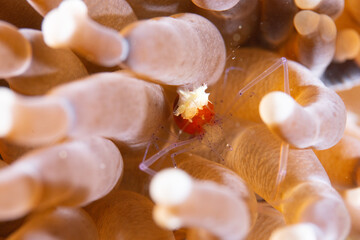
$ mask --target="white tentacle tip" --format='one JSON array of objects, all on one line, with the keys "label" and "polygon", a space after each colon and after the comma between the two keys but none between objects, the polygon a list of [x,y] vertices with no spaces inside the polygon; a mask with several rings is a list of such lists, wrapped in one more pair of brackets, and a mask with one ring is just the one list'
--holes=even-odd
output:
[{"label": "white tentacle tip", "polygon": [[60,11],[69,12],[73,14],[77,14],[86,15],[87,13],[87,7],[85,3],[81,0],[66,0],[62,1],[58,8]]},{"label": "white tentacle tip", "polygon": [[121,38],[122,52],[119,59],[119,62],[125,61],[128,57],[130,52],[130,48],[128,40],[122,37]]},{"label": "white tentacle tip", "polygon": [[286,120],[294,113],[296,104],[295,100],[287,94],[279,91],[269,93],[263,97],[260,103],[259,109],[260,115],[262,119],[266,124],[270,125],[281,124]]},{"label": "white tentacle tip", "polygon": [[319,5],[321,1],[322,0],[295,0],[295,4],[301,9],[312,9]]},{"label": "white tentacle tip", "polygon": [[7,135],[10,130],[11,132],[11,130],[13,123],[13,111],[16,99],[15,93],[10,90],[10,89],[3,87],[1,88],[0,89],[0,137],[3,136]]},{"label": "white tentacle tip", "polygon": [[360,209],[360,188],[353,188],[355,189],[350,189],[345,192],[345,196],[344,196],[346,203],[352,207],[353,208]]},{"label": "white tentacle tip", "polygon": [[44,36],[44,40],[47,45],[51,47],[67,47],[68,42],[73,36],[77,30],[77,24],[83,19],[87,17],[87,7],[83,1],[79,0],[64,0],[59,6],[59,7],[49,12],[45,17],[42,24],[42,31]]},{"label": "white tentacle tip", "polygon": [[288,239],[295,240],[304,240],[302,239],[311,240],[319,240],[318,235],[320,231],[318,227],[316,225],[309,223],[299,223],[301,224],[297,224],[283,227],[274,231],[271,236],[269,240],[290,240]]},{"label": "white tentacle tip", "polygon": [[182,226],[182,222],[180,218],[171,213],[171,210],[167,207],[159,206],[155,206],[154,210],[153,211],[153,218],[156,223],[161,227],[166,229],[173,230],[180,228]]},{"label": "white tentacle tip", "polygon": [[150,195],[153,200],[156,204],[161,205],[171,206],[180,204],[187,199],[191,192],[192,188],[192,180],[190,176],[182,170],[178,169],[165,169],[156,174],[152,180],[150,184]]},{"label": "white tentacle tip", "polygon": [[294,17],[294,21],[293,19],[295,30],[301,35],[308,35],[315,32],[318,28],[319,23],[321,18],[319,14],[315,12],[308,10],[301,10],[303,11],[299,11]]}]

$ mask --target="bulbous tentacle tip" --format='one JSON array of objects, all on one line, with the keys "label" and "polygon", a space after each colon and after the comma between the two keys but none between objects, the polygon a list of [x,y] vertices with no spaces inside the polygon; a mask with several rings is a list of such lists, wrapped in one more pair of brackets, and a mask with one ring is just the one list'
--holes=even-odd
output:
[{"label": "bulbous tentacle tip", "polygon": [[316,7],[321,1],[322,0],[295,0],[295,4],[301,9],[311,9]]},{"label": "bulbous tentacle tip", "polygon": [[14,106],[16,99],[15,93],[9,89],[4,87],[3,87],[1,88],[0,89],[0,120],[1,118],[0,127],[0,137],[7,135],[11,130],[13,125],[13,112]]},{"label": "bulbous tentacle tip", "polygon": [[271,92],[263,97],[260,103],[259,109],[260,115],[262,119],[266,124],[271,125],[276,124],[280,124],[289,118],[294,112],[296,103],[294,99],[290,96],[283,92],[277,91],[275,92]]},{"label": "bulbous tentacle tip", "polygon": [[192,0],[193,3],[199,7],[207,10],[216,11],[224,11],[228,10],[232,8],[240,2],[240,0],[229,0],[225,1],[213,0],[202,1],[198,0]]},{"label": "bulbous tentacle tip", "polygon": [[57,48],[62,47],[68,47],[68,43],[76,32],[78,23],[81,18],[86,19],[87,17],[87,7],[83,1],[77,0],[68,0],[62,2],[59,7],[51,11],[46,15],[42,24],[42,31],[44,35],[44,40],[47,45],[51,47]]},{"label": "bulbous tentacle tip", "polygon": [[25,215],[31,211],[38,203],[42,190],[42,186],[37,175],[37,171],[31,166],[26,164],[22,164],[15,167],[10,166],[1,169],[0,176],[0,191],[7,194],[1,194],[0,199],[0,221],[5,220],[11,220],[16,219]]},{"label": "bulbous tentacle tip", "polygon": [[295,240],[300,240],[304,239],[311,240],[318,240],[322,239],[318,237],[319,233],[320,230],[314,225],[310,223],[300,223],[302,224],[297,224],[288,226],[275,230],[272,234],[270,238],[270,240],[286,240],[290,239]]},{"label": "bulbous tentacle tip", "polygon": [[153,212],[153,218],[156,223],[161,227],[166,229],[173,230],[180,228],[182,226],[182,222],[180,218],[172,214],[167,207],[159,206],[155,206]]},{"label": "bulbous tentacle tip", "polygon": [[191,192],[192,188],[192,180],[190,176],[182,170],[176,169],[165,169],[155,175],[150,184],[150,195],[156,204],[163,205],[171,206],[172,205],[176,205],[180,204],[187,199]]}]

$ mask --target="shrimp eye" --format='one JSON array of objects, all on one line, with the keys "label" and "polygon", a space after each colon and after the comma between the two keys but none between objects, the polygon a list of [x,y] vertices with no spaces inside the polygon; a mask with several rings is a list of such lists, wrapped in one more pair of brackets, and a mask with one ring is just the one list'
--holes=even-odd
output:
[{"label": "shrimp eye", "polygon": [[187,91],[182,90],[178,91],[179,95],[176,99],[174,103],[174,120],[178,127],[183,131],[192,135],[197,134],[203,134],[204,130],[203,126],[206,124],[211,124],[215,115],[214,110],[214,106],[208,99],[209,94],[205,92],[206,88],[206,84],[192,91]]}]

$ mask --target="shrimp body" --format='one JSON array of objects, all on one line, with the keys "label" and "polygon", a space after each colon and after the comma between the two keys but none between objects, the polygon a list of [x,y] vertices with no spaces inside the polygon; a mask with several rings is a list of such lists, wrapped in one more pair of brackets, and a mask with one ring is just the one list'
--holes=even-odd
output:
[{"label": "shrimp body", "polygon": [[192,135],[204,134],[204,130],[203,126],[206,124],[214,124],[214,117],[215,115],[214,110],[214,106],[208,99],[208,93],[204,92],[208,86],[204,85],[192,91],[184,90],[178,90],[179,96],[175,101],[174,106],[174,116],[173,114],[174,121],[181,131],[185,132]]},{"label": "shrimp body", "polygon": [[[179,128],[178,134],[170,133],[176,138],[175,141],[169,140],[165,147],[160,150],[156,142],[158,138],[150,141],[144,155],[143,160],[139,167],[143,171],[151,175],[156,175],[155,171],[149,168],[155,162],[166,155],[170,154],[174,167],[178,167],[175,160],[176,156],[186,151],[190,151],[201,156],[220,163],[224,163],[227,152],[232,150],[231,138],[233,134],[237,132],[234,128],[241,128],[243,121],[239,121],[232,113],[232,111],[239,99],[244,93],[278,69],[283,67],[284,71],[284,88],[285,92],[290,93],[287,61],[284,57],[276,60],[271,66],[267,68],[259,75],[243,86],[233,98],[229,106],[223,106],[218,109],[221,114],[215,114],[214,105],[209,99],[209,94],[204,91],[208,88],[205,84],[197,88],[190,89],[186,89],[185,86],[177,91],[179,97],[175,100],[174,107],[174,113],[173,117],[175,125]],[[279,176],[277,181],[277,185],[282,181],[286,173],[286,165],[288,144],[284,144],[281,151],[282,153],[280,161]],[[155,145],[157,152],[148,158],[151,145]],[[226,78],[228,73],[226,69],[224,78]],[[216,100],[215,104],[223,105]],[[237,70],[237,68],[230,68],[228,70]]]}]

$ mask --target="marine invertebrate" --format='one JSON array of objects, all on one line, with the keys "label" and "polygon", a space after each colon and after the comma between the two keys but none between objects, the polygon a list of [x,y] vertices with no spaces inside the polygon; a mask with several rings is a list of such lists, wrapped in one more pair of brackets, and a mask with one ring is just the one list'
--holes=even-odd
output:
[{"label": "marine invertebrate", "polygon": [[[13,76],[4,77],[11,87],[11,88],[19,93],[27,95],[37,95],[44,94],[52,88],[58,85],[75,80],[88,75],[88,73],[85,67],[78,57],[69,49],[54,49],[47,46],[44,42],[42,33],[39,30],[23,29],[18,32],[30,43],[31,53],[30,62],[26,69],[20,73],[11,75]],[[67,62],[66,66],[64,66],[63,62]]]},{"label": "marine invertebrate", "polygon": [[9,77],[14,75],[21,74],[29,66],[31,57],[31,49],[30,44],[25,37],[20,34],[14,26],[1,20],[0,24],[1,50],[2,56],[6,57],[9,61],[4,61],[0,66],[0,74],[1,78]]},{"label": "marine invertebrate", "polygon": [[168,0],[129,0],[127,1],[133,10],[136,15],[139,19],[147,19],[162,16],[167,16],[172,15],[178,13],[188,12],[189,2],[190,1]]},{"label": "marine invertebrate", "polygon": [[333,61],[338,62],[344,62],[347,60],[355,59],[357,57],[358,53],[360,50],[360,37],[356,30],[349,28],[345,28],[347,29],[342,29],[338,32],[336,42],[336,48],[335,55]]},{"label": "marine invertebrate", "polygon": [[[348,155],[336,149],[349,149],[359,136],[356,118],[350,118],[344,138],[340,142],[345,125],[345,108],[339,96],[322,84],[318,77],[333,80],[331,70],[352,64],[352,71],[336,72],[340,79],[357,78],[357,43],[347,44],[358,37],[357,6],[354,1],[330,0],[194,1],[199,6],[188,0],[104,0],[67,1],[59,5],[59,0],[36,0],[20,1],[28,7],[23,12],[17,0],[1,1],[0,18],[19,28],[12,28],[27,46],[32,31],[39,41],[45,34],[56,40],[64,33],[69,37],[62,44],[62,51],[83,62],[72,72],[61,71],[53,78],[59,80],[46,86],[34,76],[32,88],[42,90],[36,93],[24,85],[27,94],[41,94],[35,97],[23,97],[17,91],[26,93],[1,79],[0,105],[1,155],[7,162],[0,172],[0,206],[13,203],[2,215],[0,237],[8,237],[10,232],[33,233],[37,229],[46,234],[50,228],[46,223],[38,224],[23,223],[21,217],[35,209],[41,215],[54,214],[47,208],[67,204],[79,207],[94,201],[86,210],[96,222],[83,237],[91,240],[100,231],[99,239],[116,238],[118,233],[129,238],[146,238],[142,232],[156,233],[169,239],[214,239],[215,235],[222,238],[233,235],[237,238],[254,237],[258,239],[282,239],[312,237],[320,239],[346,239],[350,225],[348,208],[351,212],[352,230],[357,230],[359,221],[356,214],[358,190],[355,186],[356,160],[345,161]],[[179,167],[191,175],[190,194],[184,201],[164,203],[163,199],[171,198],[172,194],[163,193],[154,209],[160,209],[156,220],[167,219],[178,220],[189,228],[172,231],[156,227],[150,213],[153,206],[148,199],[148,185],[151,178],[138,169],[143,152],[161,155],[167,144],[177,146],[171,133],[175,126],[169,123],[169,111],[176,96],[176,88],[196,88],[207,82],[216,117],[212,126],[203,125],[207,134],[186,140],[188,135],[180,135],[185,147],[178,152],[171,152]],[[40,17],[27,2],[45,17],[44,27],[52,14],[68,4],[67,12],[62,12],[54,23],[73,23],[52,33],[46,27],[39,31],[21,29],[24,25],[40,30]],[[44,49],[44,64],[33,65],[39,74],[46,73],[49,66],[64,67],[71,62],[57,65],[58,49]],[[265,70],[273,65],[281,67],[284,62],[280,55],[301,63],[306,67],[289,60],[289,95],[284,94],[284,74],[280,69],[265,77],[277,67]],[[348,92],[339,93],[353,113],[346,114],[356,117],[356,88],[353,97],[345,98]],[[66,77],[85,67],[90,76],[84,78]],[[0,48],[14,55],[21,47],[11,48],[0,39]],[[99,64],[116,67],[110,68],[89,66],[86,56]],[[171,166],[171,161],[158,161],[155,170]],[[237,209],[239,214],[221,209],[222,200],[229,202],[226,209]],[[324,170],[314,152],[322,149]],[[340,195],[334,190],[335,182],[346,188]],[[255,190],[260,197],[258,208],[250,188]],[[25,62],[37,53],[25,50]],[[281,53],[275,54],[262,50],[265,46]],[[252,79],[264,79],[250,89]],[[286,176],[281,170],[288,155]],[[278,211],[263,207],[264,200]],[[303,26],[308,18],[301,15],[312,16],[309,26]],[[18,190],[23,198],[10,197]],[[149,142],[154,143],[154,149],[145,150]],[[26,23],[19,15],[32,16]],[[275,219],[278,224],[272,225],[265,219]],[[267,229],[263,235],[256,226]],[[295,225],[284,225],[283,218]],[[15,76],[0,76],[10,81]],[[12,61],[0,62],[0,68]],[[338,88],[350,88],[355,82]],[[20,77],[25,67],[15,74]],[[76,12],[74,5],[80,6],[80,12]],[[62,239],[65,232],[55,234]],[[86,38],[85,33],[91,33],[92,38]],[[124,159],[124,167],[121,162],[120,151]],[[125,169],[121,179],[119,169]],[[70,157],[70,153],[76,153],[77,158]],[[18,180],[19,185],[8,186]],[[0,50],[1,60],[6,55]],[[344,163],[333,162],[340,158]],[[347,141],[350,134],[354,141]],[[24,172],[25,167],[34,171]],[[10,9],[5,15],[2,9]],[[247,42],[252,48],[244,48]],[[88,190],[72,192],[73,189]],[[144,196],[127,191],[136,191]],[[117,51],[111,52],[110,45]],[[108,73],[91,74],[100,71]]]},{"label": "marine invertebrate", "polygon": [[[43,23],[43,30],[46,43],[53,47],[70,47],[94,62],[104,66],[113,66],[119,64],[141,75],[163,84],[172,85],[180,85],[192,83],[199,81],[205,81],[209,84],[213,84],[221,75],[225,61],[225,48],[221,37],[217,29],[206,19],[194,14],[180,14],[169,17],[164,17],[159,19],[142,21],[131,24],[124,29],[119,34],[113,30],[97,24],[88,17],[86,5],[81,1],[66,1],[48,14]],[[54,30],[63,26],[63,20],[69,23],[72,27],[65,26],[61,32]],[[212,49],[212,54],[207,53],[206,49]],[[189,36],[184,39],[179,36]],[[188,56],[193,56],[189,62]],[[101,38],[94,38],[100,34]],[[95,43],[92,38],[98,39]],[[181,67],[181,72],[176,68]]]},{"label": "marine invertebrate", "polygon": [[[250,220],[245,203],[228,189],[210,181],[199,181],[193,180],[185,173],[180,170],[174,169],[172,170],[164,170],[155,176],[150,186],[150,193],[156,205],[154,212],[155,221],[160,225],[166,228],[173,229],[179,228],[180,226],[201,228],[205,229],[221,239],[242,239],[246,235],[250,224]],[[220,201],[225,205],[220,209],[215,207]],[[202,221],[205,217],[208,221]]]},{"label": "marine invertebrate", "polygon": [[81,238],[95,240],[99,239],[96,227],[93,221],[90,217],[83,209],[64,207],[60,207],[55,209],[51,209],[40,213],[34,214],[28,219],[24,225],[15,232],[11,234],[8,239],[16,240],[17,239],[30,239],[49,238],[53,237],[55,231],[56,237],[62,239],[77,239]]},{"label": "marine invertebrate", "polygon": [[210,0],[206,1],[202,1],[194,0],[193,3],[198,6],[205,9],[215,11],[222,11],[230,9],[240,2],[240,0],[232,0],[218,1]]},{"label": "marine invertebrate", "polygon": [[[226,67],[235,67],[239,69],[246,69],[250,72],[244,71],[232,71],[228,78],[224,88],[220,89],[221,81],[215,86],[212,100],[218,108],[214,110],[222,114],[222,109],[227,109],[232,108],[231,112],[233,117],[239,120],[261,123],[263,120],[267,126],[285,141],[296,147],[301,148],[313,147],[317,149],[323,149],[335,145],[340,139],[344,131],[346,118],[345,115],[345,106],[339,97],[331,90],[325,87],[323,83],[317,78],[312,75],[309,70],[300,65],[295,62],[289,61],[289,77],[290,95],[294,99],[302,106],[303,110],[297,109],[296,105],[288,106],[290,111],[286,117],[277,123],[273,122],[267,123],[266,119],[261,117],[261,102],[266,100],[263,98],[267,93],[275,91],[283,91],[284,87],[284,78],[286,77],[282,71],[276,71],[260,84],[255,85],[250,91],[254,94],[237,98],[238,104],[233,105],[232,99],[242,87],[246,85],[262,72],[266,66],[271,66],[279,57],[263,50],[242,48],[235,51],[238,56],[234,59],[229,59]],[[304,122],[293,115],[301,113],[309,121],[313,121],[313,124],[308,124],[305,131],[301,126]],[[269,110],[276,114],[277,104],[286,104],[283,102],[274,102]],[[291,126],[293,130],[284,130],[289,127],[287,120],[292,121]],[[291,101],[290,98],[281,98],[285,101]],[[333,130],[324,126],[334,126]],[[225,97],[221,91],[227,91]],[[295,131],[298,131],[297,134],[290,134]],[[314,123],[320,120],[319,124]],[[239,82],[237,79],[243,79]]]},{"label": "marine invertebrate", "polygon": [[[266,129],[262,126],[254,126],[239,134],[233,145],[238,147],[234,152],[230,152],[229,156],[225,160],[225,164],[236,172],[259,194],[268,202],[283,212],[286,222],[297,225],[291,226],[287,226],[279,229],[285,238],[293,236],[296,228],[304,229],[308,235],[316,239],[344,239],[350,229],[350,218],[343,201],[335,189],[331,186],[325,171],[311,150],[289,150],[287,173],[284,180],[280,185],[278,199],[274,195],[275,189],[274,189],[277,172],[277,168],[272,165],[271,161],[277,161],[279,152],[280,142],[272,137]],[[322,218],[318,218],[313,212],[323,212],[326,217]],[[299,239],[305,233],[300,232],[298,236]],[[251,150],[247,144],[252,146]],[[267,173],[264,177],[263,171]],[[268,143],[267,147],[264,143]],[[262,149],[261,152],[258,146]]]},{"label": "marine invertebrate", "polygon": [[191,7],[190,10],[205,17],[215,24],[221,33],[228,48],[229,47],[235,47],[241,44],[245,44],[254,38],[255,31],[259,22],[259,16],[260,0],[242,0],[237,2],[237,4],[233,7],[229,9],[217,10],[216,9],[208,10],[205,4],[196,4],[200,7]]},{"label": "marine invertebrate", "polygon": [[297,13],[294,18],[294,26],[297,33],[293,37],[297,39],[290,42],[288,46],[289,50],[284,50],[292,53],[287,55],[295,55],[295,59],[311,70],[316,76],[320,77],[324,72],[334,57],[335,51],[336,29],[334,21],[327,15],[321,14],[308,10],[304,10]]},{"label": "marine invertebrate", "polygon": [[321,14],[325,14],[333,18],[337,18],[342,12],[344,7],[344,1],[342,0],[294,0],[295,4],[301,9],[308,10],[312,10],[321,13]]},{"label": "marine invertebrate", "polygon": [[[232,114],[233,118],[239,121],[250,121],[259,122],[259,111],[263,120],[268,127],[286,141],[300,148],[312,147],[322,149],[332,146],[341,138],[345,125],[345,110],[340,98],[326,88],[317,80],[306,82],[310,79],[300,79],[296,73],[303,75],[310,74],[307,70],[292,63],[291,62],[290,74],[292,77],[290,83],[292,95],[301,103],[303,100],[305,107],[296,104],[292,104],[294,100],[289,96],[277,95],[281,93],[273,92],[266,94],[270,89],[274,90],[281,87],[282,78],[286,78],[286,76],[280,78],[275,74],[268,77],[274,80],[268,84],[254,85],[252,100],[258,103],[247,106],[249,99],[242,100],[240,96],[238,99],[242,105],[233,102],[231,97],[224,96],[221,99],[228,104],[220,105],[222,109],[228,109],[234,107]],[[261,173],[257,179],[255,172],[268,165],[272,170],[280,168],[278,160],[282,158],[278,155],[280,147],[279,140],[275,139],[260,141],[259,137],[254,136],[260,134],[260,130],[253,131],[250,123],[250,127],[244,127],[238,126],[236,131],[238,135],[230,143],[234,151],[230,151],[224,154],[224,163],[247,180],[250,184],[254,181],[252,188],[269,202],[278,207],[283,209],[287,209],[291,207],[293,212],[302,207],[295,202],[293,197],[287,199],[284,192],[287,187],[289,192],[297,190],[297,187],[301,185],[301,192],[305,189],[319,188],[332,194],[337,200],[334,202],[325,195],[318,195],[324,201],[339,208],[339,215],[335,214],[331,216],[335,222],[345,224],[342,226],[338,225],[336,233],[329,233],[325,227],[320,235],[316,235],[318,230],[314,232],[306,225],[305,229],[310,230],[309,234],[320,239],[325,238],[332,239],[343,238],[349,232],[349,216],[347,215],[345,206],[340,197],[330,185],[328,181],[326,185],[321,182],[299,180],[298,185],[290,180],[285,180],[296,178],[297,174],[292,173],[297,168],[290,165],[286,174],[280,173],[284,179],[282,183],[278,183],[278,173],[270,180],[270,174],[266,177]],[[249,66],[259,63],[267,57],[271,59],[273,55],[262,52],[262,60],[256,59],[256,57],[250,58],[250,54],[260,50],[252,49],[245,50],[239,49],[239,56],[243,56],[247,61],[241,62],[242,59],[228,60],[232,65],[242,69],[242,64]],[[255,148],[256,144],[264,145],[269,144],[268,148],[276,149],[276,157],[271,157],[267,158],[259,156],[260,163],[254,158],[247,156],[252,150],[261,152]],[[302,153],[311,159],[308,163],[303,162],[304,166],[313,165],[318,165],[319,169],[309,174],[310,178],[314,177],[321,168],[314,155],[310,158],[311,151],[305,154],[306,150],[293,153],[294,150],[290,150],[289,160],[298,158],[303,159]],[[312,222],[316,229],[322,227],[324,224],[311,217],[304,217],[304,220],[291,219],[294,223],[298,221],[303,221],[307,224]],[[171,148],[168,148],[161,151],[141,164],[140,167],[146,171],[145,166],[157,159]],[[341,126],[338,133],[330,133],[328,128],[321,128],[328,124]],[[281,207],[276,205],[277,197],[276,192],[279,192],[279,198],[285,202],[290,201],[289,206],[285,203]],[[236,82],[229,78],[227,83],[229,88],[236,92]],[[295,228],[293,229],[283,228],[281,235],[294,234]],[[321,123],[313,125],[313,131],[310,122],[315,120],[312,114],[317,115]],[[191,140],[185,140],[184,142],[174,143],[173,146],[179,146],[185,144],[192,144]],[[242,131],[251,133],[251,137],[248,139],[237,138],[244,135]],[[242,158],[247,158],[253,165],[250,167],[243,166],[246,161]],[[215,92],[214,100],[215,108],[218,107],[216,97],[219,97],[219,93]],[[315,205],[308,205],[308,209],[317,208],[318,203],[314,202]],[[295,129],[303,130],[295,135],[290,135],[290,132],[294,133]],[[252,84],[251,76],[243,81]],[[303,131],[304,127],[300,126],[305,123],[307,132]],[[277,161],[277,164],[273,165],[270,161]],[[169,205],[160,201],[159,205]],[[336,138],[330,141],[329,135]],[[321,101],[332,101],[325,104]],[[326,175],[322,169],[324,180]],[[252,148],[248,149],[247,146],[248,143]],[[302,164],[297,159],[297,165]],[[235,78],[233,74],[232,79],[239,79],[239,77]],[[312,91],[313,87],[319,91]],[[315,112],[322,111],[322,115]],[[277,148],[273,145],[277,141]],[[290,214],[288,220],[294,215]],[[318,94],[316,99],[313,94]],[[277,113],[277,108],[282,110]],[[262,188],[262,183],[267,186]],[[302,222],[298,227],[303,227]],[[264,171],[270,173],[270,169]],[[225,101],[226,97],[231,100]],[[324,209],[328,208],[325,203]],[[233,125],[230,127],[233,132]],[[259,69],[259,67],[254,66],[254,68]],[[297,97],[302,95],[302,99]],[[254,105],[259,107],[254,109]],[[322,108],[326,105],[327,109]],[[240,91],[241,95],[245,93]],[[289,114],[285,113],[289,110]],[[199,150],[191,150],[196,152]],[[265,150],[264,154],[268,154]],[[264,159],[269,160],[268,163]],[[269,192],[261,192],[265,190]],[[338,115],[340,111],[342,114]],[[315,99],[315,101],[309,99]]]},{"label": "marine invertebrate", "polygon": [[105,197],[93,203],[86,207],[86,210],[94,220],[96,226],[98,230],[100,239],[153,239],[155,240],[160,239],[173,240],[174,238],[173,233],[169,230],[163,229],[156,225],[152,218],[152,210],[154,205],[149,198],[133,192],[121,190],[122,191],[113,191]]},{"label": "marine invertebrate", "polygon": [[275,229],[283,227],[285,225],[285,221],[282,215],[277,210],[273,208],[269,205],[265,203],[259,203],[258,217],[257,218],[255,224],[252,228],[247,237],[248,240],[266,239],[270,239],[272,232],[276,230]]},{"label": "marine invertebrate", "polygon": [[[142,81],[128,75],[119,72],[115,73],[102,73],[52,89],[46,96],[24,97],[8,90],[3,88],[1,96],[3,100],[2,117],[8,121],[3,123],[1,129],[1,136],[24,145],[37,146],[51,143],[73,136],[90,136],[94,134],[114,139],[119,142],[126,142],[134,147],[146,144],[147,139],[158,126],[167,119],[167,108],[163,91],[161,87],[155,84]],[[137,108],[125,102],[130,96],[137,104]],[[117,117],[111,113],[115,113],[113,108],[117,109]],[[27,123],[20,120],[24,118],[28,119]],[[128,114],[133,111],[133,118]],[[94,93],[88,96],[89,91]],[[98,93],[96,98],[95,91]]]},{"label": "marine invertebrate", "polygon": [[[293,23],[293,19],[298,10],[296,6],[294,1],[290,0],[283,1],[281,0],[270,0],[266,1],[263,1],[261,10],[260,19],[262,23],[260,26],[261,38],[263,42],[273,48],[278,47],[286,41],[294,31]],[[278,24],[280,22],[283,24]]]},{"label": "marine invertebrate", "polygon": [[200,134],[204,133],[203,125],[212,123],[214,116],[214,107],[212,103],[208,99],[208,93],[204,93],[207,87],[208,86],[204,85],[192,91],[188,90],[179,90],[180,96],[174,104],[174,120],[180,130],[190,134]]},{"label": "marine invertebrate", "polygon": [[[21,217],[35,209],[44,209],[59,205],[76,206],[85,205],[109,193],[121,176],[123,166],[121,154],[114,144],[109,140],[93,137],[84,140],[72,141],[46,148],[30,152],[8,167],[2,168],[0,173],[1,183],[0,189],[8,194],[1,196],[0,203],[1,212],[0,217],[1,220],[8,220]],[[81,171],[78,171],[80,165]],[[88,176],[92,176],[91,180]]]},{"label": "marine invertebrate", "polygon": [[[100,24],[114,29],[119,31],[128,24],[132,22],[137,20],[137,16],[135,14],[133,10],[128,3],[124,0],[104,0],[100,1],[87,0],[82,1],[87,5],[89,17],[95,21]],[[44,1],[40,0],[29,0],[27,1],[40,15],[44,16],[54,9],[58,7],[63,0],[48,0]]]},{"label": "marine invertebrate", "polygon": [[[54,48],[68,47],[78,52],[83,55],[88,59],[98,64],[106,66],[113,66],[124,60],[126,58],[128,51],[127,41],[114,30],[103,27],[90,18],[85,3],[81,1],[66,1],[57,8],[48,13],[42,25],[42,30],[44,33],[44,40],[46,44]],[[79,34],[80,28],[85,32]],[[97,38],[94,36],[102,36],[101,38]],[[60,30],[62,25],[64,27]],[[97,40],[95,43],[93,39]],[[64,22],[67,24],[64,26]]]}]

